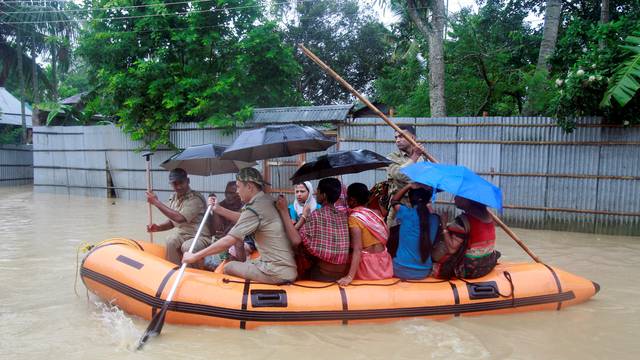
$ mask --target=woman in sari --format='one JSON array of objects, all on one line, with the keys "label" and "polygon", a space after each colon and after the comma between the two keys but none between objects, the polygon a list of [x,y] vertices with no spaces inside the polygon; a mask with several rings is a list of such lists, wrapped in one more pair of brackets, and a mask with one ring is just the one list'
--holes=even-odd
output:
[{"label": "woman in sari", "polygon": [[348,273],[337,282],[344,287],[355,279],[364,280],[379,280],[393,277],[393,268],[391,256],[386,250],[386,244],[389,232],[384,219],[376,212],[365,207],[368,202],[370,193],[366,185],[361,183],[354,183],[347,188],[347,202],[349,206],[349,213],[348,222],[352,254],[351,263]]}]

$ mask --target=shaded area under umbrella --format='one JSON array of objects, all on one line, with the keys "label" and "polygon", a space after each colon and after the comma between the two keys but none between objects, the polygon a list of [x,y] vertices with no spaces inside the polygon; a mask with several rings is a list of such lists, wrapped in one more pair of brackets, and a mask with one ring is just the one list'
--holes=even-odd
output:
[{"label": "shaded area under umbrella", "polygon": [[401,169],[401,172],[408,176],[413,181],[427,185],[437,189],[446,191],[455,195],[469,199],[497,209],[502,212],[502,193],[499,188],[464,166],[440,164],[425,162],[420,162]]},{"label": "shaded area under umbrella", "polygon": [[225,159],[247,161],[252,161],[283,157],[310,152],[323,151],[335,144],[335,141],[327,137],[319,131],[310,127],[291,124],[285,125],[269,125],[261,128],[244,131],[238,137],[224,152],[221,158]]},{"label": "shaded area under umbrella", "polygon": [[388,166],[392,162],[385,157],[370,150],[351,150],[349,151],[341,151],[320,156],[315,161],[309,162],[301,166],[294,174],[291,179],[294,184],[309,180],[319,179],[321,178],[346,174],[358,173],[364,171]]},{"label": "shaded area under umbrella", "polygon": [[188,174],[205,176],[221,174],[234,173],[238,172],[242,168],[254,166],[256,162],[247,162],[235,160],[226,160],[220,158],[226,148],[225,146],[210,144],[191,146],[186,148],[180,152],[175,154],[159,165],[165,169],[170,170],[177,168],[183,168]]}]

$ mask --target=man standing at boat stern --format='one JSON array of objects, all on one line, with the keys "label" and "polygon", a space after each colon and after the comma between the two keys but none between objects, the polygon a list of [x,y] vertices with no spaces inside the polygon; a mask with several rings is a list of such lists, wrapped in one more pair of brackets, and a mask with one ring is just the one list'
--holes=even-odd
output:
[{"label": "man standing at boat stern", "polygon": [[231,246],[235,246],[236,257],[245,260],[243,239],[248,235],[254,234],[256,248],[260,254],[259,258],[243,261],[232,261],[226,264],[224,273],[230,275],[264,283],[275,284],[281,284],[295,281],[297,274],[297,270],[291,243],[286,236],[284,226],[275,205],[274,199],[262,191],[266,183],[257,169],[251,168],[243,168],[236,176],[237,191],[244,205],[239,218],[237,222],[226,235],[205,249],[194,253],[184,253],[183,262],[193,263],[207,256],[225,251]]},{"label": "man standing at boat stern", "polygon": [[[199,192],[193,191],[190,187],[190,182],[186,170],[177,168],[170,171],[169,178],[170,183],[175,191],[170,198],[167,204],[162,203],[153,192],[146,192],[147,201],[159,209],[169,220],[160,224],[152,224],[147,226],[147,232],[158,232],[176,228],[176,231],[167,237],[166,246],[166,259],[176,264],[180,264],[183,253],[188,250],[202,220],[206,209],[206,202],[203,196]],[[196,250],[201,249],[207,246],[211,243],[211,236],[208,226],[205,226],[195,247]]]},{"label": "man standing at boat stern", "polygon": [[[397,132],[395,134],[395,143],[398,149],[386,156],[392,163],[387,168],[387,174],[389,185],[389,198],[391,198],[401,189],[411,182],[409,178],[401,172],[401,169],[422,160],[424,150],[423,146],[417,147],[412,146],[410,142],[403,136]],[[416,131],[414,126],[410,125],[398,125],[403,133],[416,140]],[[391,205],[387,218],[387,224],[389,228],[397,225],[395,208]],[[401,203],[409,207],[411,207],[407,194],[401,199]]]}]

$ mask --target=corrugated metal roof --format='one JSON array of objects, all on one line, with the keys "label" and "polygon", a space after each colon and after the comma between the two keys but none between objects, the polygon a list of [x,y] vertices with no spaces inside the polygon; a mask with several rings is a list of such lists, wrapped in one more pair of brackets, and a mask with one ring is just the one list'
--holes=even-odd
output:
[{"label": "corrugated metal roof", "polygon": [[[0,124],[16,125],[19,126],[22,124],[21,115],[21,105],[20,100],[7,91],[4,87],[0,87]],[[32,126],[32,114],[31,107],[25,103],[25,116],[26,126],[31,129]]]},{"label": "corrugated metal roof", "polygon": [[66,105],[75,105],[81,102],[83,97],[87,95],[90,92],[82,92],[66,98],[59,101],[59,104]]},{"label": "corrugated metal roof", "polygon": [[258,108],[254,109],[253,119],[249,122],[262,124],[283,123],[308,123],[331,122],[344,122],[353,106],[352,104],[346,104],[342,105],[330,105],[316,106],[294,107],[264,108]]}]

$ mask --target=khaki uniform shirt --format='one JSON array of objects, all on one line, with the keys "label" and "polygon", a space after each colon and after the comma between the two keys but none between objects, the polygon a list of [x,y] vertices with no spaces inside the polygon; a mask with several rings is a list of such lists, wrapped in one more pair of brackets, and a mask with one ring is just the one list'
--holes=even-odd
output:
[{"label": "khaki uniform shirt", "polygon": [[[175,192],[168,201],[168,206],[172,209],[179,212],[187,221],[183,223],[178,223],[171,220],[174,226],[177,231],[177,235],[181,237],[185,241],[194,238],[206,210],[206,202],[203,196],[198,192],[190,190],[179,198]],[[200,237],[209,238],[211,234],[208,226],[204,226]]]},{"label": "khaki uniform shirt", "polygon": [[[387,155],[387,158],[393,162],[387,168],[387,173],[389,184],[389,200],[401,189],[408,184],[412,182],[410,178],[403,174],[400,170],[403,168],[415,163],[410,157],[409,155],[400,150],[394,152]],[[387,225],[390,227],[396,225],[395,214],[393,207],[390,207],[388,216],[387,217]],[[401,200],[401,204],[411,207],[408,196],[406,193]],[[421,156],[418,161],[424,161]],[[389,202],[389,206],[391,206],[391,202]]]},{"label": "khaki uniform shirt", "polygon": [[237,239],[244,239],[247,235],[254,234],[256,247],[260,254],[258,259],[252,260],[258,269],[267,275],[287,281],[294,281],[297,276],[297,269],[291,244],[286,235],[283,223],[275,206],[273,198],[261,191],[257,194],[242,208],[240,217],[238,221],[228,234]]}]

